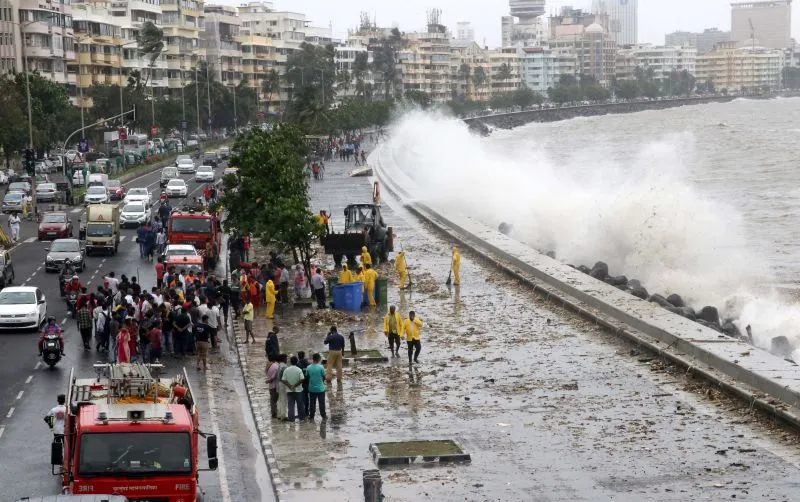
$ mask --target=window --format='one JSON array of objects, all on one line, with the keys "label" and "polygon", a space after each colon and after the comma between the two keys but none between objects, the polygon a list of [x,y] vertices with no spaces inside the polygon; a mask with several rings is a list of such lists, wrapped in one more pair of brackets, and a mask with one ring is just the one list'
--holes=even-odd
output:
[{"label": "window", "polygon": [[156,475],[192,474],[192,457],[189,433],[176,433],[140,432],[138,433],[98,433],[82,435],[80,445],[79,473],[83,475],[90,474],[108,475],[112,473],[138,475]]}]

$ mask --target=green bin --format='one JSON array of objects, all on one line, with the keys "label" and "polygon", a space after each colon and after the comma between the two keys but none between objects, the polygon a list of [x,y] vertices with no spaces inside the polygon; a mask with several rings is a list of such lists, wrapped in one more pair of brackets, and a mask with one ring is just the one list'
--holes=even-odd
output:
[{"label": "green bin", "polygon": [[375,300],[377,304],[384,306],[388,304],[388,278],[376,278],[375,293]]}]

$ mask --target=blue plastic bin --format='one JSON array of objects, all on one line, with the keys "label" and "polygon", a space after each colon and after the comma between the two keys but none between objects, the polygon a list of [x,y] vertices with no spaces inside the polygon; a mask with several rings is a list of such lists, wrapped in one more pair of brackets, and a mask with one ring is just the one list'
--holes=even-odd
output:
[{"label": "blue plastic bin", "polygon": [[350,283],[337,285],[332,288],[333,302],[337,310],[356,311],[360,311],[362,302],[362,282],[354,282]]}]

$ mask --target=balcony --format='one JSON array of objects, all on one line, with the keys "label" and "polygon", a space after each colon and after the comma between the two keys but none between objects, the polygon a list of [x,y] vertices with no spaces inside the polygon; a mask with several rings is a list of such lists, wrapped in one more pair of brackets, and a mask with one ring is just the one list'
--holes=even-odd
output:
[{"label": "balcony", "polygon": [[184,87],[184,83],[183,79],[179,78],[168,78],[168,87],[174,89],[179,89],[183,87]]},{"label": "balcony", "polygon": [[80,87],[85,88],[91,87],[94,82],[92,77],[94,77],[92,75],[88,74],[81,74],[78,79],[78,84]]},{"label": "balcony", "polygon": [[24,49],[24,53],[26,57],[33,58],[50,58],[54,56],[53,51],[50,47],[34,46],[26,46]]},{"label": "balcony", "polygon": [[79,53],[77,57],[77,63],[80,65],[88,65],[92,64],[91,58],[91,54],[89,53]]}]

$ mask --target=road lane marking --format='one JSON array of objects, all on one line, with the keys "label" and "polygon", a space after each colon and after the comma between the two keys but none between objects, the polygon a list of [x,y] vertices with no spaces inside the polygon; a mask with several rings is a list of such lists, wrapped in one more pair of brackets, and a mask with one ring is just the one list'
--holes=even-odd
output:
[{"label": "road lane marking", "polygon": [[66,317],[62,319],[61,323],[62,325],[66,323],[68,319],[67,317]]},{"label": "road lane marking", "polygon": [[78,207],[70,211],[70,213],[74,214],[82,212],[84,208],[80,207]]},{"label": "road lane marking", "polygon": [[15,410],[15,407],[11,407],[8,413],[7,412],[6,418],[11,418]]},{"label": "road lane marking", "polygon": [[5,428],[5,426],[1,426],[3,427],[0,427],[0,437],[1,439],[4,432]]},{"label": "road lane marking", "polygon": [[128,236],[127,235],[124,235],[120,236],[120,242],[124,240],[126,240],[124,239]]},{"label": "road lane marking", "polygon": [[34,369],[34,370],[38,370],[42,365],[42,362],[40,361],[38,361],[35,366]]},{"label": "road lane marking", "polygon": [[25,384],[29,384],[32,380],[34,376],[33,375],[29,375],[26,380],[25,383]]},{"label": "road lane marking", "polygon": [[29,243],[34,242],[37,238],[35,237],[30,237],[26,239],[22,242]]},{"label": "road lane marking", "polygon": [[24,391],[19,391],[19,392],[16,397],[16,400],[19,400],[23,397]]},{"label": "road lane marking", "polygon": [[43,267],[44,266],[39,265],[41,266],[37,267],[36,272],[40,271]]}]

